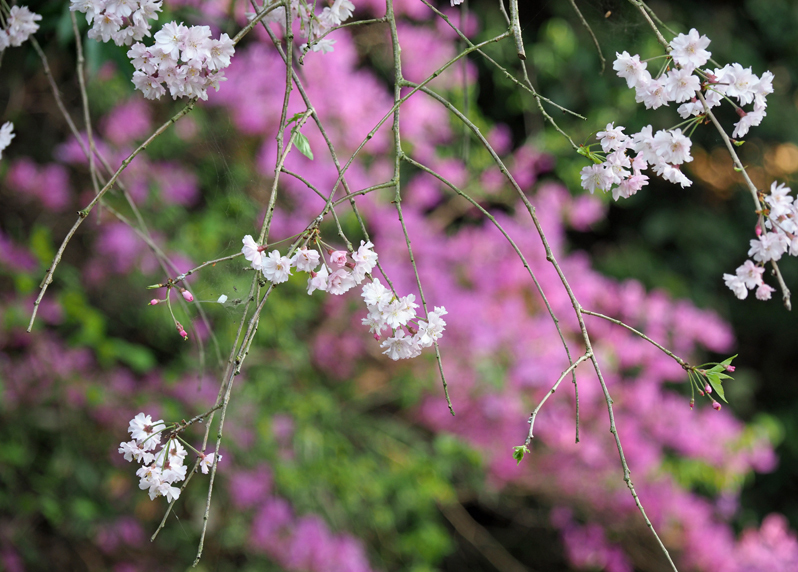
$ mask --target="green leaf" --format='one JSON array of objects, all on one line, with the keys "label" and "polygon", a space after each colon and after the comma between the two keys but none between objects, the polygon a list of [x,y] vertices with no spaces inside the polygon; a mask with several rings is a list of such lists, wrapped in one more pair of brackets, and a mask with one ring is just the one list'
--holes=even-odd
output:
[{"label": "green leaf", "polygon": [[719,373],[708,371],[706,375],[707,378],[712,387],[717,394],[724,402],[729,403],[725,398],[724,391],[722,385],[722,380]]},{"label": "green leaf", "polygon": [[292,131],[293,135],[293,142],[297,149],[304,155],[313,161],[314,157],[308,140],[302,133],[295,129]]},{"label": "green leaf", "polygon": [[719,364],[720,365],[727,366],[731,365],[732,360],[736,358],[738,354],[735,354],[735,355],[728,358]]},{"label": "green leaf", "polygon": [[525,454],[530,452],[526,444],[521,446],[517,446],[513,448],[513,458],[516,460],[518,465],[522,461]]}]

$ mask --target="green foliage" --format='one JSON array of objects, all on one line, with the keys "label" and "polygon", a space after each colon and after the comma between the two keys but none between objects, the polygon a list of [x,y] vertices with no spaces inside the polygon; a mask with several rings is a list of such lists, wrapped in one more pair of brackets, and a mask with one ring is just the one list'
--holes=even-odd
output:
[{"label": "green foliage", "polygon": [[520,464],[523,459],[525,454],[530,452],[527,446],[523,445],[524,446],[515,446],[513,449],[513,459],[517,461],[517,464]]}]

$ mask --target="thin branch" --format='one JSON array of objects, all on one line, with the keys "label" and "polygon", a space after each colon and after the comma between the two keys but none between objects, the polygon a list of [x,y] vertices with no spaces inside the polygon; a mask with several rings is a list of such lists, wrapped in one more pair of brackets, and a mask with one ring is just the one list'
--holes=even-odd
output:
[{"label": "thin branch", "polygon": [[652,20],[648,7],[640,0],[629,0],[630,3],[636,7],[647,21],[654,32],[659,42],[665,47],[666,51],[670,52],[670,46],[669,44],[662,35],[657,26]]},{"label": "thin branch", "polygon": [[304,65],[304,59],[311,51],[312,46],[318,44],[318,42],[331,33],[343,28],[364,25],[368,25],[378,23],[385,23],[389,20],[386,17],[371,19],[361,20],[344,23],[329,29],[319,36],[313,39],[308,45],[300,56],[298,61],[300,65]]},{"label": "thin branch", "polygon": [[542,407],[549,397],[555,393],[563,379],[570,373],[574,373],[578,365],[592,357],[592,352],[588,352],[581,356],[563,372],[552,388],[545,395],[531,414],[529,420],[529,428],[528,435],[525,441],[525,446],[528,446],[531,442],[533,438],[533,430],[536,417]]},{"label": "thin branch", "polygon": [[[741,172],[755,204],[755,211],[761,220],[763,216],[763,205],[760,203],[758,190],[750,178],[745,167],[739,158],[729,137],[709,107],[702,93],[699,91],[696,93],[704,108],[704,112],[709,117],[722,139],[733,161],[733,163],[737,171]],[[777,264],[775,261],[771,261],[779,285],[781,289],[784,306],[789,312],[791,309],[791,294],[789,289],[783,279]]]},{"label": "thin branch", "polygon": [[488,531],[472,518],[460,503],[440,504],[439,508],[444,516],[451,524],[457,532],[461,536],[469,543],[500,572],[530,572],[528,568],[509,553]]},{"label": "thin branch", "polygon": [[447,100],[428,88],[419,87],[457,115],[460,120],[468,123],[473,132],[481,141],[526,208],[539,236],[545,251],[546,258],[553,266],[568,296],[575,313],[586,348],[586,353],[592,354],[590,358],[602,389],[607,407],[610,423],[610,431],[613,435],[623,470],[623,479],[629,489],[638,509],[655,538],[673,570],[677,570],[668,551],[647,515],[634,487],[614,418],[613,402],[604,379],[597,359],[593,351],[592,344],[581,311],[581,307],[562,269],[556,259],[537,215],[535,208],[496,152],[492,148],[476,126],[466,118]]},{"label": "thin branch", "polygon": [[[435,171],[415,160],[408,155],[404,155],[403,160],[435,177],[474,206],[495,226],[508,242],[516,253],[533,282],[554,324],[565,351],[569,364],[573,363],[569,348],[558,319],[543,289],[522,252],[516,243],[494,216],[475,200],[447,179]],[[577,382],[574,374],[572,380],[574,385],[576,406],[576,433],[575,442],[579,443],[579,398]]]},{"label": "thin branch", "polygon": [[[134,225],[119,213],[114,211],[115,216],[127,225],[143,238],[150,239],[145,241],[155,255],[164,273],[168,275],[167,266],[176,271],[180,271],[177,267],[165,253],[155,244],[140,212],[121,180],[117,180],[116,184],[122,192],[125,199],[134,214],[141,230],[137,229]],[[66,109],[53,76],[46,56],[34,37],[30,37],[42,62],[43,68],[58,108],[87,159],[90,157],[90,151],[87,147],[70,114]],[[219,363],[221,364],[221,351],[218,339],[202,306],[197,306],[201,318],[211,336]],[[111,174],[113,170],[101,151],[95,147],[94,152],[107,172]],[[201,336],[195,335],[198,345],[200,362],[204,364],[204,342]],[[97,176],[102,184],[106,184],[102,173],[97,172]],[[186,309],[186,304],[185,300],[180,300],[181,305]],[[186,285],[187,289],[193,294],[190,286]],[[108,203],[103,203],[105,208],[109,208]],[[192,330],[196,333],[196,329],[192,323]]]},{"label": "thin branch", "polygon": [[89,149],[87,156],[89,163],[90,175],[94,189],[96,195],[99,193],[98,175],[95,160],[95,146],[89,108],[88,96],[86,88],[84,73],[84,66],[85,64],[80,33],[74,11],[70,10],[70,16],[75,37],[77,56],[77,74],[83,110],[84,121],[87,137]]},{"label": "thin branch", "polygon": [[[555,102],[539,94],[531,84],[527,85],[516,78],[504,67],[479,48],[476,52],[483,56],[489,62],[503,73],[506,78],[513,82],[519,87],[527,91],[536,98],[553,106],[564,113],[566,113],[583,120],[587,120],[585,117],[571,110],[561,106]],[[426,0],[420,0],[427,6],[439,17],[445,21],[458,35],[463,42],[469,47],[475,46],[470,40],[458,27],[453,24],[448,16],[440,11],[433,5]]]},{"label": "thin branch", "polygon": [[625,328],[636,335],[652,344],[664,353],[673,359],[686,371],[692,370],[692,366],[684,360],[643,333],[619,320],[605,315],[582,308],[582,313],[604,319],[612,323]]},{"label": "thin branch", "polygon": [[49,285],[52,281],[54,273],[68,244],[78,228],[107,191],[111,189],[121,173],[139,153],[147,148],[151,142],[163,133],[170,126],[191,111],[196,101],[195,97],[180,111],[155,131],[150,137],[128,156],[106,184],[85,208],[78,212],[78,218],[62,242],[45,277],[40,285],[40,292],[34,303],[34,307],[28,327],[27,332],[31,332],[39,306]]},{"label": "thin branch", "polygon": [[576,4],[575,0],[570,0],[571,5],[590,35],[595,46],[596,47],[601,64],[600,74],[604,74],[606,62],[604,57],[598,40],[589,24],[586,20]]},{"label": "thin branch", "polygon": [[518,58],[522,60],[526,60],[526,57],[520,23],[519,19],[518,0],[509,0],[511,28],[512,34],[515,42]]},{"label": "thin branch", "polygon": [[675,36],[678,34],[673,29],[666,25],[648,5],[642,0],[639,1],[640,5],[642,5],[644,9],[648,12],[657,24],[669,32],[671,35]]},{"label": "thin branch", "polygon": [[274,10],[281,7],[285,7],[285,1],[270,4],[270,5],[259,12],[249,22],[246,27],[241,29],[232,40],[233,46],[237,45],[239,41],[267,15]]}]

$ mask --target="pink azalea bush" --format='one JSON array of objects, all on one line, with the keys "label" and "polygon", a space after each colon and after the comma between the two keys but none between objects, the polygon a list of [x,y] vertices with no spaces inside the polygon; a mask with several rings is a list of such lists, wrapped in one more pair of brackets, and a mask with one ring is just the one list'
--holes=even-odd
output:
[{"label": "pink azalea bush", "polygon": [[[473,207],[451,214],[452,190],[430,175],[413,171],[403,183],[403,215],[426,298],[446,305],[446,335],[439,339],[456,414],[452,417],[434,380],[434,357],[395,366],[370,339],[363,322],[367,313],[357,293],[325,297],[297,327],[311,341],[305,356],[284,357],[302,373],[298,383],[317,398],[385,370],[400,379],[424,379],[398,417],[400,425],[422,427],[433,439],[451,435],[479,455],[483,484],[500,495],[509,491],[545,501],[572,567],[626,572],[644,566],[633,543],[652,543],[626,486],[608,427],[605,401],[594,372],[584,365],[576,371],[579,394],[579,443],[575,443],[575,387],[567,381],[540,412],[531,454],[519,465],[510,453],[526,435],[528,414],[569,364],[554,324],[517,255],[500,231]],[[600,354],[632,476],[649,517],[683,568],[701,570],[792,570],[798,560],[798,540],[777,513],[736,539],[721,506],[735,498],[746,475],[773,470],[777,460],[766,434],[724,410],[689,406],[683,368],[648,342],[613,324],[587,316],[595,351]],[[33,411],[43,418],[55,401],[79,430],[77,434],[121,435],[135,414],[174,419],[208,409],[216,400],[216,381],[208,371],[174,361],[160,368],[131,350],[137,343],[172,356],[196,355],[159,334],[135,343],[122,342],[122,331],[97,325],[97,310],[76,290],[41,305],[40,318],[51,331],[23,334],[23,308],[30,306],[30,280],[47,257],[0,233],[0,266],[19,286],[3,292],[0,313],[8,327],[2,333],[3,415],[16,420]],[[240,553],[298,571],[368,571],[388,567],[361,522],[341,515],[345,500],[309,499],[291,487],[293,469],[307,462],[310,421],[302,413],[303,402],[264,402],[263,414],[254,406],[269,376],[262,364],[243,376],[249,403],[235,395],[218,471],[223,487],[215,502],[235,508],[219,517],[238,536],[229,541]],[[595,272],[586,254],[571,250],[566,231],[585,230],[605,215],[606,207],[595,197],[575,196],[549,176],[555,160],[528,143],[513,149],[506,126],[496,125],[488,135],[535,206],[551,246],[584,308],[619,318],[688,359],[709,352],[729,354],[735,344],[730,328],[716,314],[632,281],[615,281]],[[580,346],[579,324],[522,204],[506,196],[499,172],[478,169],[450,152],[458,136],[444,107],[419,92],[402,107],[402,134],[407,153],[478,197],[495,197],[492,214],[525,254],[572,348]],[[272,177],[285,78],[283,61],[260,31],[257,40],[238,48],[225,70],[226,82],[200,109],[210,117],[228,117],[248,149],[247,166],[256,177]],[[355,34],[340,30],[331,53],[309,53],[303,65],[303,84],[341,157],[348,157],[392,104],[392,95],[374,71],[361,67]],[[136,331],[150,331],[163,324],[157,308],[148,308],[143,283],[164,279],[154,255],[136,233],[106,212],[101,225],[86,232],[85,257],[69,261],[91,290],[105,292],[112,307],[120,283],[138,287],[141,312],[151,312]],[[18,205],[40,204],[55,215],[85,204],[93,193],[84,176],[87,162],[76,139],[68,137],[45,165],[24,157],[12,158],[2,180]],[[120,178],[136,202],[150,209],[197,208],[212,200],[190,159],[137,157]],[[421,298],[390,190],[357,198],[383,268],[398,292]],[[457,52],[457,40],[419,2],[397,1],[397,14],[409,16],[398,29],[407,62],[406,79],[420,81]],[[154,523],[160,516],[142,503],[120,515],[96,517],[83,535],[120,570],[157,562],[138,515]],[[99,121],[96,145],[112,164],[118,164],[152,128],[157,108],[136,98],[119,103]],[[303,181],[284,175],[285,198],[277,208],[271,234],[279,240],[300,233],[325,204]],[[203,228],[174,229],[166,214],[149,240],[172,255],[179,273],[218,253],[203,251]],[[116,450],[117,438],[92,443],[93,453],[105,460],[103,494],[108,503],[138,503],[135,478]],[[345,176],[352,189],[366,188],[390,178],[391,131],[385,124]],[[323,158],[324,138],[311,123],[302,130],[317,158],[291,152],[284,165],[318,189],[332,189],[339,176],[333,163]],[[191,279],[203,296],[182,292],[185,301],[215,303],[220,311],[238,291],[201,273]],[[441,74],[430,86],[447,93],[477,81],[474,66]],[[3,523],[0,557],[9,570],[24,569],[7,524]],[[186,320],[205,353],[211,353],[212,332],[191,312]],[[279,277],[294,296],[304,295],[307,277],[296,278],[284,270]],[[703,466],[707,481],[686,481],[679,467]],[[212,315],[211,326],[225,331],[231,318],[221,311]],[[296,89],[288,103],[288,116],[305,111]],[[385,7],[375,0],[356,6],[380,16]],[[198,141],[191,126],[176,134],[189,145]],[[185,499],[172,486],[149,496]],[[716,498],[696,494],[694,485],[711,485]],[[451,502],[454,493],[442,485],[437,502]],[[259,445],[265,457],[253,460],[247,453]],[[209,246],[236,252],[239,242]],[[251,227],[257,213],[241,215]],[[465,30],[476,34],[476,23],[470,19]],[[335,429],[346,436],[345,419]]]}]

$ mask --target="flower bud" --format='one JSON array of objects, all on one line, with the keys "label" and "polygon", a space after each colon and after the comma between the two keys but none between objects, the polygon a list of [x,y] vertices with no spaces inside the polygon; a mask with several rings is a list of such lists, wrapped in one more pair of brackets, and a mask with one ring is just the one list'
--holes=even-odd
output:
[{"label": "flower bud", "polygon": [[190,292],[185,289],[181,289],[181,293],[184,299],[188,302],[192,302],[194,301],[194,297],[193,296]]},{"label": "flower bud", "polygon": [[704,390],[707,394],[711,394],[712,392],[712,388],[710,384],[706,384]]},{"label": "flower bud", "polygon": [[762,234],[762,230],[759,224],[757,224],[755,228],[755,233],[757,237],[761,236]]},{"label": "flower bud", "polygon": [[728,365],[727,364],[726,369],[729,372],[734,372],[736,368],[736,366]]},{"label": "flower bud", "polygon": [[153,306],[158,304],[159,302],[159,300],[157,299],[153,299],[147,304]]},{"label": "flower bud", "polygon": [[695,400],[694,398],[691,398],[690,402],[689,406],[690,404],[691,411],[694,408]]},{"label": "flower bud", "polygon": [[713,401],[713,405],[712,406],[716,411],[720,411],[721,409],[721,405],[719,402],[715,401]]}]

